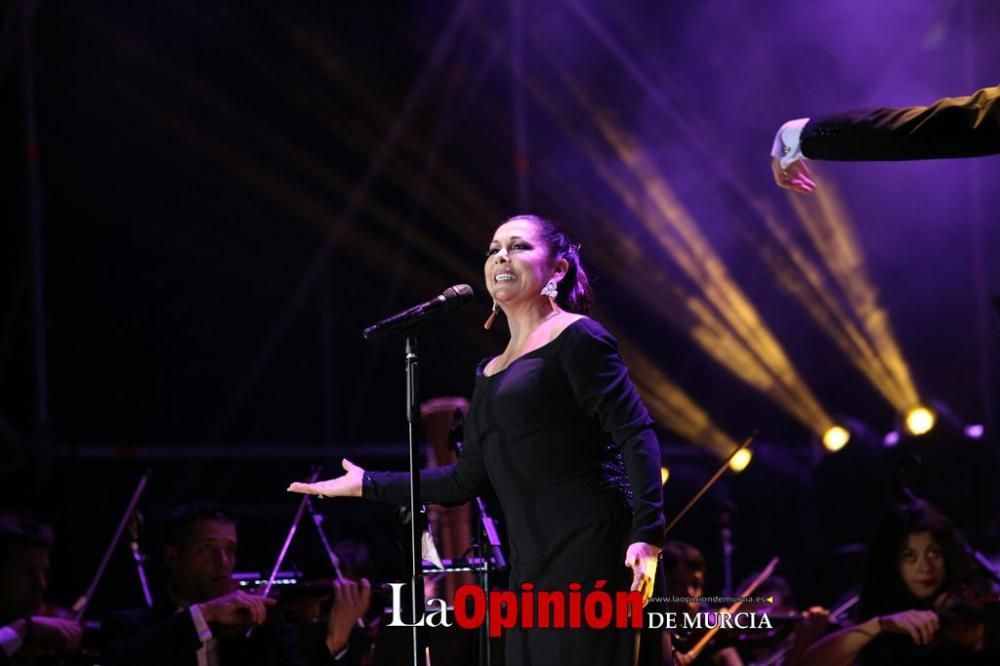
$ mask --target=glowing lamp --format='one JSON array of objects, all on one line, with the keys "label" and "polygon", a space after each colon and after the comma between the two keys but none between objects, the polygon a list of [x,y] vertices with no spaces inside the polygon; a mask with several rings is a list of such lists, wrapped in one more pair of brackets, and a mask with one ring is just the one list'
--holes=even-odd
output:
[{"label": "glowing lamp", "polygon": [[936,422],[936,415],[928,408],[924,406],[917,406],[912,408],[905,414],[904,421],[907,430],[911,435],[918,436],[928,433],[934,426]]},{"label": "glowing lamp", "polygon": [[752,456],[751,452],[746,449],[739,450],[729,463],[729,465],[731,470],[738,473],[743,471],[750,463]]},{"label": "glowing lamp", "polygon": [[836,452],[843,448],[850,440],[850,432],[845,428],[839,425],[835,425],[826,430],[822,437],[823,446],[830,452]]}]

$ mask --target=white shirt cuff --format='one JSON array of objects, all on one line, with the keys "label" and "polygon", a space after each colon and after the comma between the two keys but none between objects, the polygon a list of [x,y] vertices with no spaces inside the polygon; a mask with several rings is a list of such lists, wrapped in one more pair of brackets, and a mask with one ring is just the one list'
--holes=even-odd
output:
[{"label": "white shirt cuff", "polygon": [[810,118],[802,118],[785,122],[776,134],[772,147],[771,156],[780,159],[780,166],[784,169],[797,160],[804,159],[801,149],[801,133]]},{"label": "white shirt cuff", "polygon": [[0,645],[8,658],[12,656],[23,646],[23,638],[13,629],[7,626],[0,628]]},{"label": "white shirt cuff", "polygon": [[204,644],[205,643],[212,639],[213,636],[210,628],[197,604],[190,606],[189,610],[200,641]]}]

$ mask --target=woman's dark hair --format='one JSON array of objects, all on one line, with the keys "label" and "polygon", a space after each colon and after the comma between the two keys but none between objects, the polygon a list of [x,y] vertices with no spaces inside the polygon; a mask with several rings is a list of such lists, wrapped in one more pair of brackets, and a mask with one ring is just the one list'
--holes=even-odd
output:
[{"label": "woman's dark hair", "polygon": [[507,220],[529,220],[539,229],[539,236],[548,249],[552,260],[565,259],[568,264],[566,275],[558,284],[556,302],[562,309],[579,314],[589,314],[593,303],[593,293],[579,256],[580,246],[572,243],[564,230],[552,221],[532,214],[520,214]]},{"label": "woman's dark hair", "polygon": [[919,501],[893,506],[881,519],[868,549],[864,577],[860,594],[859,617],[865,618],[915,608],[926,608],[933,600],[919,600],[907,588],[899,573],[899,559],[910,535],[923,532],[930,533],[941,549],[945,567],[945,576],[942,589],[970,582],[973,574],[972,562],[966,553],[952,524],[945,516],[927,503]]}]

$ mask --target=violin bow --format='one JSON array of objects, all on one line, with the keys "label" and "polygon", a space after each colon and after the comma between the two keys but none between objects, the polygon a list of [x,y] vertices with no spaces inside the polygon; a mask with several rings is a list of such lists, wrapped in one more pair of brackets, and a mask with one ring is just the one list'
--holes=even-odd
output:
[{"label": "violin bow", "polygon": [[736,455],[741,451],[747,448],[753,440],[757,433],[755,430],[735,449],[716,471],[713,475],[676,515],[665,529],[664,536],[683,518],[704,495],[725,472]]},{"label": "violin bow", "polygon": [[[287,554],[298,528],[309,501],[309,495],[304,494],[300,502],[293,519],[289,530],[286,535],[285,539],[263,590],[262,596],[267,597],[273,586],[281,566]],[[321,470],[317,467],[312,472],[307,483],[313,483],[318,479]]]},{"label": "violin bow", "polygon": [[[284,542],[262,592],[262,597],[267,597],[272,588],[306,510],[308,509],[315,522],[322,544],[329,557],[337,580],[344,580],[341,569],[339,560],[331,547],[320,522],[315,519],[319,518],[312,504],[310,495],[304,493]],[[318,479],[321,472],[321,467],[315,467],[306,483],[313,483]],[[253,633],[253,626],[247,632],[248,637]],[[363,621],[359,618],[358,625],[364,627]]]},{"label": "violin bow", "polygon": [[[274,564],[261,594],[262,597],[268,597],[276,579],[281,566],[285,558],[293,540],[306,508],[309,497],[309,495],[304,495],[300,501],[288,532]],[[313,483],[318,479],[320,472],[320,468],[315,467],[306,483]],[[248,638],[252,635],[255,627],[251,626],[244,635]]]},{"label": "violin bow", "polygon": [[316,511],[311,496],[306,495],[307,501],[306,506],[316,530],[322,546],[328,557],[334,574],[334,578],[338,580],[344,580],[341,570],[341,564],[339,558],[334,551],[325,532],[323,525],[324,516]]},{"label": "violin bow", "polygon": [[114,551],[121,539],[144,491],[151,473],[148,468],[143,473],[119,522],[111,541],[106,549],[96,572],[87,589],[77,600],[70,609],[74,620],[79,622],[85,613],[89,604],[92,599],[109,563]]},{"label": "violin bow", "polygon": [[[777,666],[782,663],[787,654],[791,651],[794,641],[794,634],[785,639],[784,643],[770,655],[763,659],[753,662],[752,666]],[[830,623],[835,623],[839,621],[842,615],[859,602],[859,595],[854,594],[830,611],[828,616]]]},{"label": "violin bow", "polygon": [[[768,564],[758,575],[741,593],[735,602],[722,612],[732,615],[742,606],[744,598],[750,595],[766,580],[772,575],[780,559],[776,556],[770,560]],[[693,658],[697,658],[710,641],[721,628],[721,623],[718,623],[706,632],[702,637],[686,654]]]}]

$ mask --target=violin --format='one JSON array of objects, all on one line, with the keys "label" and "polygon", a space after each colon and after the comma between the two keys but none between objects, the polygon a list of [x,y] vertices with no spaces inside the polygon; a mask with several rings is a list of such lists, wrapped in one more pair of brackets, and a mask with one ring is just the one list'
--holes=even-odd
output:
[{"label": "violin", "polygon": [[[1000,592],[995,589],[985,589],[967,585],[959,585],[940,594],[935,601],[933,609],[938,615],[940,625],[938,641],[943,644],[969,653],[983,653],[987,648],[987,624],[996,624],[1000,619]],[[990,646],[991,651],[999,651],[996,646]]]},{"label": "violin", "polygon": [[[29,638],[17,654],[17,663],[35,666],[51,666],[69,664],[76,666],[95,664],[100,656],[98,637],[101,623],[94,621],[77,621],[71,609],[45,601],[32,615],[34,619],[34,626],[31,631],[35,638]],[[52,630],[48,629],[50,638],[44,641],[38,639],[40,618],[50,618],[62,620],[79,625],[81,631],[79,645],[75,640],[71,639],[61,645],[52,640]]]},{"label": "violin", "polygon": [[[786,658],[797,649],[803,649],[826,633],[844,628],[850,624],[846,613],[859,601],[858,595],[854,595],[828,612],[821,608],[815,607],[803,612],[768,614],[773,623],[776,619],[781,623],[771,632],[772,636],[756,641],[751,636],[747,642],[750,650],[756,656],[749,662],[755,666],[775,666],[785,663]],[[803,625],[807,619],[811,620],[816,614],[826,614],[821,625],[814,625],[813,635],[806,638],[802,645],[797,645],[802,637]]]},{"label": "violin", "polygon": [[[300,576],[278,576],[274,581],[267,596],[278,603],[268,609],[268,621],[279,620],[284,623],[297,624],[322,622],[330,611],[335,600],[335,582],[345,580],[337,577],[317,578],[304,578]],[[263,592],[266,581],[253,576],[236,574],[231,591],[238,589],[254,594]],[[372,607],[390,603],[392,590],[387,585],[371,587]]]}]

